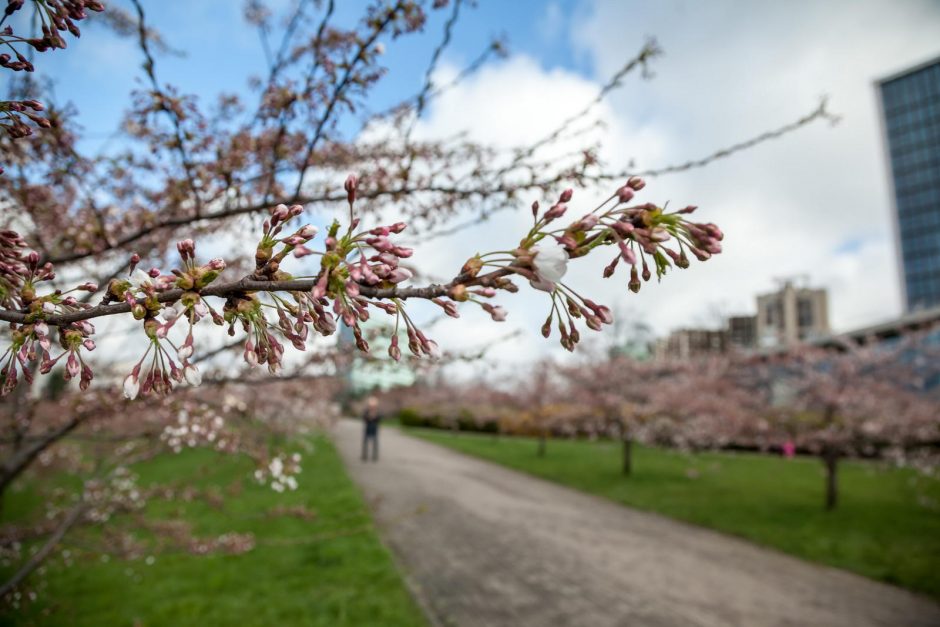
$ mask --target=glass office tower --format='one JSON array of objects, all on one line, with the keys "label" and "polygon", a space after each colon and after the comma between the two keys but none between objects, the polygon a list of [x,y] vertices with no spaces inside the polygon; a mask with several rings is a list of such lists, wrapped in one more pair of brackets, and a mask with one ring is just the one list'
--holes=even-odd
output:
[{"label": "glass office tower", "polygon": [[880,99],[888,159],[892,176],[898,246],[907,310],[913,310],[940,305],[940,57],[877,82]]}]

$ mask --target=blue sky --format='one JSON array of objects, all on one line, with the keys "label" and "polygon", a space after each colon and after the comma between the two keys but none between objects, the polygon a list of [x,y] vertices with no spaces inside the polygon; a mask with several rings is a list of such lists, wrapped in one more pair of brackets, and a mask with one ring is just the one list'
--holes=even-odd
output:
[{"label": "blue sky", "polygon": [[[873,80],[940,54],[940,3],[933,0],[732,1],[662,0],[658,1],[608,0],[525,1],[479,0],[477,8],[466,9],[441,67],[441,80],[475,57],[493,36],[507,35],[510,54],[430,105],[416,132],[421,137],[443,137],[462,129],[479,141],[505,147],[536,140],[590,100],[607,77],[636,52],[646,37],[655,36],[666,52],[655,64],[653,81],[630,80],[595,112],[608,129],[595,138],[604,141],[603,155],[616,168],[634,160],[642,168],[682,162],[793,120],[813,109],[825,93],[843,122],[833,128],[823,123],[701,170],[654,179],[643,192],[650,201],[700,205],[701,219],[718,222],[726,231],[725,254],[631,295],[618,280],[603,281],[589,259],[569,272],[591,295],[647,322],[660,334],[679,327],[715,323],[717,314],[753,313],[755,295],[773,289],[779,277],[809,275],[811,284],[829,289],[832,326],[838,331],[866,325],[901,313],[886,171]],[[230,0],[146,2],[150,19],[171,45],[188,52],[185,58],[158,57],[159,79],[207,99],[222,91],[248,94],[246,76],[264,70],[258,35],[241,21],[241,2]],[[87,25],[86,36],[67,51],[43,56],[41,70],[58,79],[60,95],[75,103],[91,136],[86,146],[99,147],[118,123],[128,94],[140,76],[140,56],[134,44]],[[440,332],[442,343],[454,348],[487,341],[519,327],[525,336],[498,357],[507,361],[559,348],[534,334],[545,315],[544,295],[525,291],[504,301],[511,315],[501,326],[472,311]],[[369,103],[375,111],[417,90],[448,12],[436,12],[422,35],[389,42],[385,59],[391,70]],[[420,247],[416,257],[441,268],[457,268],[470,255],[496,241],[510,245],[525,216],[505,214],[454,239]],[[341,20],[357,15],[364,3],[341,1]],[[586,204],[609,190],[586,190],[575,197]]]},{"label": "blue sky", "polygon": [[[156,54],[158,78],[179,88],[182,93],[197,94],[205,102],[222,92],[237,93],[252,101],[247,77],[265,72],[265,61],[257,31],[242,19],[242,3],[235,0],[166,1],[144,3],[148,23],[162,34],[169,45],[185,55]],[[142,58],[132,38],[121,38],[93,23],[94,15],[82,26],[86,35],[79,40],[69,39],[69,49],[40,56],[39,71],[55,80],[58,99],[74,103],[87,132],[88,148],[97,148],[116,129],[130,91],[139,85]],[[574,0],[548,3],[531,0],[504,2],[485,0],[476,7],[462,7],[460,20],[445,58],[456,66],[472,61],[492,39],[504,37],[512,54],[522,54],[537,60],[544,69],[557,68],[590,77],[593,73],[591,56],[578,53],[567,33],[566,24],[586,6]],[[419,90],[427,62],[442,33],[445,20],[450,14],[450,9],[432,12],[423,34],[403,37],[388,45],[385,60],[390,74],[373,90],[370,105],[378,111]],[[334,23],[348,25],[360,17],[365,2],[338,1]],[[114,0],[110,3],[133,12],[132,3]]]}]

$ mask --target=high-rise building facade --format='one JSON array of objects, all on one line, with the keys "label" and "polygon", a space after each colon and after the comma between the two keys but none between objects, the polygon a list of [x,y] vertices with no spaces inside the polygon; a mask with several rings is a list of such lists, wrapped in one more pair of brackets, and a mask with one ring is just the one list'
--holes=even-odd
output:
[{"label": "high-rise building facade", "polygon": [[881,80],[877,84],[882,112],[883,126],[893,189],[897,244],[902,274],[906,309],[911,310],[940,305],[940,57]]}]

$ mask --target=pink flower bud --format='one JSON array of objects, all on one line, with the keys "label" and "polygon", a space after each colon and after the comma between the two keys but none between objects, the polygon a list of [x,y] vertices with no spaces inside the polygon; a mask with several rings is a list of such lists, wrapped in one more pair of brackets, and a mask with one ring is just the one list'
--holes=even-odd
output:
[{"label": "pink flower bud", "polygon": [[551,221],[560,217],[565,213],[567,209],[567,205],[563,203],[559,203],[554,205],[545,213],[544,218],[547,221]]},{"label": "pink flower bud", "polygon": [[272,224],[285,221],[290,218],[290,209],[284,204],[279,204],[269,210],[269,212],[272,217]]},{"label": "pink flower bud", "polygon": [[569,188],[562,192],[559,198],[559,203],[569,203],[573,195],[573,189]]},{"label": "pink flower bud", "polygon": [[66,367],[66,371],[69,378],[73,378],[79,375],[80,371],[80,363],[73,351],[69,356]]},{"label": "pink flower bud", "polygon": [[642,178],[638,177],[630,177],[627,182],[626,186],[636,191],[642,190],[645,186],[645,182]]},{"label": "pink flower bud", "polygon": [[195,245],[192,239],[187,238],[177,243],[177,249],[182,258],[185,260],[192,257],[194,254],[195,249]]},{"label": "pink flower bud", "polygon": [[641,283],[639,279],[638,272],[635,264],[631,269],[631,278],[628,284],[628,288],[635,293],[638,293],[641,287]]},{"label": "pink flower bud", "polygon": [[622,240],[618,240],[618,245],[621,252],[621,256],[624,260],[626,262],[632,265],[636,265],[636,258],[634,253],[632,249]]},{"label": "pink flower bud", "polygon": [[495,306],[489,303],[485,303],[481,305],[485,312],[490,314],[492,319],[498,322],[505,321],[507,314],[506,310],[500,306]]},{"label": "pink flower bud", "polygon": [[398,267],[388,274],[388,280],[394,283],[399,283],[409,279],[413,276],[412,272],[406,268]]},{"label": "pink flower bud", "polygon": [[347,199],[350,205],[351,205],[355,202],[358,184],[358,177],[354,174],[350,174],[347,178],[344,184],[345,191],[347,192]]},{"label": "pink flower bud", "polygon": [[627,186],[623,186],[617,190],[618,199],[620,203],[628,203],[633,199],[634,195],[634,190]]},{"label": "pink flower bud", "polygon": [[595,214],[588,214],[581,218],[581,220],[577,224],[578,229],[587,231],[591,229],[598,224],[599,220],[598,216]]},{"label": "pink flower bud", "polygon": [[613,261],[607,266],[605,268],[603,272],[603,277],[608,278],[614,274],[616,267],[622,257],[618,255],[618,256],[614,257]]}]

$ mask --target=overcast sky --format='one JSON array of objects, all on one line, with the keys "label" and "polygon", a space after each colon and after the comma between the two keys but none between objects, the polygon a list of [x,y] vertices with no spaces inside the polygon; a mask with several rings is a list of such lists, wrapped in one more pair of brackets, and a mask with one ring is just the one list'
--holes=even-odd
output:
[{"label": "overcast sky", "polygon": [[[812,110],[824,94],[843,121],[834,127],[823,122],[698,171],[657,178],[642,192],[644,200],[699,205],[701,218],[718,223],[726,233],[725,254],[644,287],[638,296],[626,291],[626,275],[601,280],[602,261],[573,264],[572,278],[586,286],[586,293],[646,320],[657,332],[715,322],[716,313],[752,313],[756,294],[774,289],[778,278],[806,276],[811,285],[829,288],[832,327],[845,330],[897,316],[901,307],[886,174],[873,82],[881,77],[940,54],[940,3],[935,0],[751,1],[677,1],[569,0],[564,2],[481,0],[461,24],[437,79],[443,80],[475,56],[491,35],[507,33],[511,53],[433,103],[418,128],[418,135],[433,137],[463,129],[481,141],[509,146],[537,139],[592,99],[600,85],[653,35],[666,53],[654,62],[655,78],[647,81],[632,78],[596,111],[606,123],[603,156],[617,167],[634,160],[640,169],[683,161],[788,122]],[[148,3],[154,22],[173,46],[190,52],[185,59],[160,59],[161,78],[208,98],[219,90],[246,92],[245,75],[264,66],[255,34],[240,22],[240,3],[229,0]],[[140,69],[133,43],[98,32],[44,66],[60,81],[59,94],[76,102],[93,146],[104,145]],[[526,336],[494,353],[502,363],[561,348],[537,335],[549,307],[545,295],[525,289],[519,295],[502,297],[510,318],[501,326],[474,312],[436,331],[441,344],[451,347],[473,344],[522,327]],[[437,241],[418,249],[436,267],[457,269],[471,253],[514,243],[529,219],[526,215],[503,215],[450,241]],[[442,22],[435,17],[424,36],[388,46],[389,78],[376,95],[374,109],[415,91]],[[608,189],[576,194],[573,206],[591,208],[590,201]],[[343,1],[341,11],[357,14],[356,3]]]}]

